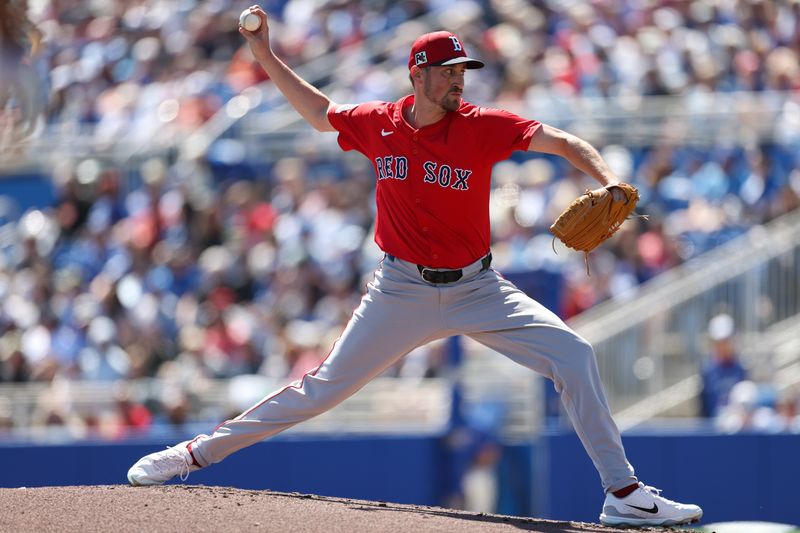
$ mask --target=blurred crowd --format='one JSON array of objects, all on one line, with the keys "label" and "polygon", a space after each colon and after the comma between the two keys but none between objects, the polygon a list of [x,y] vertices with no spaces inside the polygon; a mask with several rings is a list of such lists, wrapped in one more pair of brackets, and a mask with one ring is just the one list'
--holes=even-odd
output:
[{"label": "blurred crowd", "polygon": [[795,385],[786,387],[759,375],[758,368],[748,368],[740,355],[740,338],[737,334],[733,317],[723,311],[710,319],[708,327],[709,352],[701,367],[702,391],[700,397],[700,414],[712,421],[714,428],[724,433],[754,432],[775,433],[800,433],[800,387]]},{"label": "blurred crowd", "polygon": [[[334,58],[327,68],[309,74],[315,83],[332,86],[354,103],[374,98],[392,98],[406,91],[408,44],[430,27],[447,26],[488,63],[479,87],[469,87],[471,100],[536,100],[548,92],[585,95],[679,95],[707,91],[792,91],[800,88],[800,2],[765,0],[671,0],[635,1],[461,0],[454,2],[412,0],[407,2],[336,0],[271,0],[260,3],[271,17],[273,49],[291,66],[303,65],[324,55]],[[168,121],[187,132],[201,124],[233,95],[266,78],[252,62],[237,28],[238,13],[251,2],[227,0],[207,2],[169,0],[89,2],[71,0],[39,4],[35,19],[47,42],[42,68],[49,73],[49,121],[95,123],[110,135],[137,126],[149,134]]]},{"label": "blurred crowd", "polygon": [[[176,408],[183,418],[202,381],[253,373],[284,380],[297,379],[322,360],[349,317],[381,256],[372,240],[374,178],[367,161],[307,149],[303,158],[285,155],[236,179],[203,157],[152,157],[133,172],[100,158],[64,159],[53,171],[57,202],[16,216],[11,200],[0,201],[0,382],[114,381],[156,376],[175,386],[146,406],[134,403],[123,385],[116,419],[122,427],[148,424]],[[409,44],[419,33],[447,25],[488,65],[467,88],[467,98],[476,102],[522,102],[533,106],[546,95],[601,97],[640,95],[687,97],[704,92],[780,91],[797,116],[800,85],[800,3],[762,0],[652,1],[422,1],[274,0],[260,3],[272,17],[274,49],[293,68],[329,56],[328,68],[309,71],[310,82],[331,88],[335,101],[346,102],[395,98],[409,91],[406,66]],[[557,311],[566,319],[604,300],[621,296],[661,272],[800,205],[800,126],[779,138],[739,145],[709,143],[695,147],[665,142],[638,146],[598,145],[616,172],[641,190],[641,210],[652,218],[630,220],[610,243],[591,255],[592,278],[585,275],[582,257],[562,249],[554,255],[548,227],[557,212],[592,183],[557,158],[520,156],[496,166],[492,202],[494,264],[502,271],[559,271],[565,278]],[[99,143],[183,138],[200,128],[233,97],[266,81],[237,31],[238,13],[252,1],[30,2],[43,41],[36,65],[43,74],[44,123],[65,133],[90,128]],[[418,350],[388,374],[423,377],[441,374],[445,358],[437,346]],[[58,402],[41,406],[40,419],[59,424]]]}]

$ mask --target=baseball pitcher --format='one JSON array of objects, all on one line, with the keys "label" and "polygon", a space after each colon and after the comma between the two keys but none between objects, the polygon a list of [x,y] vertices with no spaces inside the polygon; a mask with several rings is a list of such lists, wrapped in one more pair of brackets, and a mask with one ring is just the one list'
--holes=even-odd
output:
[{"label": "baseball pitcher", "polygon": [[618,430],[609,411],[592,347],[553,313],[515,287],[491,267],[489,212],[491,167],[517,150],[557,154],[598,181],[604,193],[620,184],[596,150],[579,138],[544,124],[502,110],[472,105],[462,99],[466,70],[484,67],[482,61],[469,57],[459,37],[443,30],[423,35],[412,44],[408,64],[413,93],[395,102],[372,102],[343,105],[333,101],[299,77],[271,51],[267,14],[255,5],[249,9],[262,20],[255,32],[239,27],[257,60],[296,111],[317,131],[336,132],[342,150],[358,150],[370,160],[375,170],[377,213],[375,240],[385,254],[357,309],[326,359],[299,381],[268,396],[232,420],[225,421],[212,432],[140,459],[127,473],[131,485],[155,485],[223,460],[229,455],[334,407],[419,345],[447,336],[466,335],[553,381],[579,437],[599,473],[606,498],[599,519],[609,525],[679,525],[699,520],[703,512],[698,506],[677,503],[661,496],[658,490],[639,482],[625,455]]}]

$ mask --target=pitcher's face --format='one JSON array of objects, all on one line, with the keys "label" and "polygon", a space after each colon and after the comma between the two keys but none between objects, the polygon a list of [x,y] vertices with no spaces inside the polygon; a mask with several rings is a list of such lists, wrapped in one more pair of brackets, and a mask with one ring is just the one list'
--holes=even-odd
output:
[{"label": "pitcher's face", "polygon": [[423,68],[423,83],[422,92],[425,98],[431,102],[441,107],[446,111],[455,111],[461,106],[461,98],[463,91],[466,66],[463,64],[448,66],[434,66]]}]

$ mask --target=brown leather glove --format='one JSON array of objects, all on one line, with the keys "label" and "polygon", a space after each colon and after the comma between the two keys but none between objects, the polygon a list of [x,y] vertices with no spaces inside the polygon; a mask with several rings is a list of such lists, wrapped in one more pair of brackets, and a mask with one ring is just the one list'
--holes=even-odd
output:
[{"label": "brown leather glove", "polygon": [[550,231],[568,247],[585,253],[588,273],[588,253],[612,236],[633,211],[639,199],[638,190],[625,182],[593,190],[588,190],[570,204],[550,227]]}]

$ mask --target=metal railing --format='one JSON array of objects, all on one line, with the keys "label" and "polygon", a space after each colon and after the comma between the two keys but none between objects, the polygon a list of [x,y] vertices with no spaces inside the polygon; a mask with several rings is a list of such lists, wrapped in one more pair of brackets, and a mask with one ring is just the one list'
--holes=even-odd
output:
[{"label": "metal railing", "polygon": [[[377,378],[335,408],[288,430],[292,433],[406,434],[410,433],[439,435],[447,429],[450,420],[452,381],[438,378],[421,379]],[[51,383],[0,384],[0,412],[7,410],[15,424],[10,433],[13,438],[47,438],[47,424],[59,435],[69,434],[78,439],[86,436],[85,420],[107,418],[116,412],[116,391],[119,384],[111,382],[76,381],[58,380]],[[206,432],[228,417],[234,416],[267,395],[287,384],[283,381],[255,375],[247,375],[225,380],[208,380],[193,402],[193,412],[187,425]],[[168,385],[162,380],[152,378],[124,382],[132,401],[147,403],[157,399],[162,388]],[[52,420],[63,420],[55,425]]]},{"label": "metal railing", "polygon": [[763,226],[754,227],[748,233],[713,250],[644,284],[623,302],[611,301],[594,307],[572,320],[570,325],[594,345],[602,376],[613,412],[642,418],[642,411],[636,407],[647,401],[650,416],[657,416],[693,398],[699,389],[697,373],[707,352],[707,328],[709,320],[714,314],[724,311],[733,317],[743,358],[756,378],[769,379],[778,368],[789,366],[800,357],[800,352],[777,348],[784,338],[795,339],[799,336],[798,321],[800,310],[800,211],[794,211]]},{"label": "metal railing", "polygon": [[[493,104],[566,130],[601,146],[616,144],[627,146],[673,145],[677,146],[748,145],[758,142],[774,142],[800,145],[800,93],[775,91],[740,93],[711,93],[701,96],[662,96],[568,97],[543,90],[537,100],[498,102]],[[271,83],[247,89],[227,102],[213,117],[195,131],[181,133],[164,125],[151,135],[140,138],[129,134],[108,138],[89,125],[67,124],[51,124],[37,137],[28,141],[14,158],[0,162],[0,173],[26,168],[50,169],[59,161],[66,159],[98,158],[119,164],[169,154],[190,159],[205,156],[214,143],[224,137],[245,143],[252,158],[273,159],[297,152],[299,143],[330,154],[340,153],[334,135],[316,135],[287,103]],[[318,62],[299,67],[297,71],[313,81],[323,75],[316,70],[329,64],[336,57],[323,56]],[[320,88],[327,94],[347,92],[346,88],[330,83]],[[409,89],[404,86],[395,89],[393,97],[408,93]],[[386,60],[379,68],[391,68],[390,61]]]},{"label": "metal railing", "polygon": [[466,337],[462,338],[465,356],[457,377],[463,388],[463,408],[474,413],[482,409],[483,414],[477,413],[487,424],[492,418],[499,423],[495,429],[507,440],[526,440],[537,434],[541,428],[543,417],[544,393],[542,381],[537,374],[506,357]]},{"label": "metal railing", "polygon": [[[609,97],[579,96],[565,96],[543,89],[536,100],[474,103],[503,107],[517,113],[566,130],[599,145],[620,144],[626,146],[674,145],[678,146],[747,145],[761,141],[772,141],[782,143],[800,143],[800,93],[776,91],[751,92],[710,93],[701,96],[646,96],[624,95]],[[280,141],[288,136],[291,142],[309,130],[298,114],[286,104],[270,110],[255,110],[242,118],[242,139],[270,139],[270,149],[292,147]],[[404,87],[393,96],[398,97],[411,91]],[[333,151],[338,147],[333,143],[327,146]]]},{"label": "metal railing", "polygon": [[[446,376],[434,378],[378,377],[336,407],[288,430],[288,433],[415,434],[442,435],[450,426],[454,397],[458,397],[462,419],[475,427],[501,435],[508,440],[525,440],[536,434],[541,425],[542,388],[536,374],[472,340],[462,337],[463,363]],[[137,403],[156,406],[165,393],[175,392],[175,385],[163,379],[151,378],[123,381],[76,381],[60,378],[49,383],[39,382],[0,385],[0,419],[7,415],[15,422],[11,437],[26,439],[62,438],[66,435],[78,439],[89,436],[89,429],[83,426],[86,420],[113,417],[118,408],[118,398],[124,396]],[[243,375],[228,379],[211,379],[193,383],[190,394],[192,411],[184,427],[206,433],[224,419],[237,415],[273,392],[289,384],[287,380],[255,375]],[[43,425],[54,420],[62,420],[49,430]]]}]

